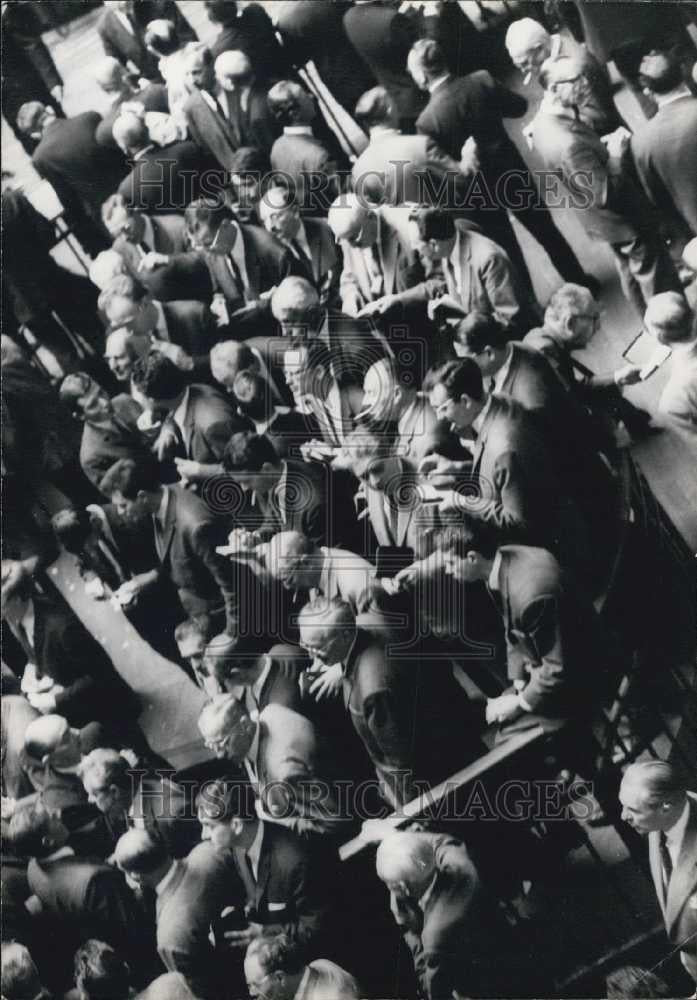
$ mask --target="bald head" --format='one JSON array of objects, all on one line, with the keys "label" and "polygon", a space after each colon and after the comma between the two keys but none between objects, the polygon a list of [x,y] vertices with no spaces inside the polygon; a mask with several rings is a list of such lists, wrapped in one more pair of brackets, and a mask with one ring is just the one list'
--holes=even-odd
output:
[{"label": "bald head", "polygon": [[37,760],[42,760],[46,757],[50,757],[53,752],[63,744],[70,732],[70,726],[64,717],[54,714],[48,714],[30,722],[25,731],[24,744],[26,752],[33,758]]},{"label": "bald head", "polygon": [[215,61],[214,68],[216,80],[225,91],[232,91],[237,87],[246,85],[251,82],[253,76],[252,65],[247,55],[240,50],[230,50],[220,54]]},{"label": "bald head", "polygon": [[90,281],[98,288],[102,291],[112,282],[114,278],[127,273],[125,264],[123,259],[117,251],[111,250],[105,250],[98,253],[96,257],[90,266],[89,274]]},{"label": "bald head", "polygon": [[377,239],[377,214],[354,192],[348,192],[336,198],[330,207],[327,220],[337,242],[347,242],[350,246],[363,248],[373,245]]},{"label": "bald head", "polygon": [[506,33],[505,44],[512,62],[524,75],[526,85],[533,76],[537,76],[543,63],[550,55],[552,47],[551,36],[539,22],[531,18],[522,18],[511,23]]},{"label": "bald head", "polygon": [[667,761],[655,760],[635,762],[627,768],[622,779],[619,796],[622,807],[622,818],[641,835],[660,830],[668,830],[676,823],[683,811],[687,800],[685,783],[674,766]]},{"label": "bald head", "polygon": [[273,315],[282,325],[288,323],[306,323],[311,324],[315,318],[315,313],[319,306],[319,296],[313,285],[305,278],[290,276],[283,279],[273,294],[271,301],[271,307]]},{"label": "bald head", "polygon": [[324,556],[315,544],[300,532],[294,531],[279,532],[270,540],[267,561],[267,565],[273,578],[289,590],[310,589],[318,584]]},{"label": "bald head", "polygon": [[163,839],[155,836],[145,829],[133,828],[124,833],[117,842],[113,857],[119,869],[127,874],[133,881],[142,886],[155,887],[172,864],[172,859]]},{"label": "bald head", "polygon": [[559,103],[564,106],[571,106],[579,103],[585,95],[587,89],[586,68],[583,60],[579,57],[566,56],[555,59],[547,58],[540,67],[540,81],[547,92],[551,92]]},{"label": "bald head", "polygon": [[349,604],[339,599],[327,599],[321,596],[305,605],[299,615],[300,643],[310,655],[328,666],[343,662],[347,656],[356,635],[356,620],[354,611]]},{"label": "bald head", "polygon": [[694,322],[694,316],[685,297],[678,292],[671,291],[653,295],[647,304],[644,320],[645,329],[655,337],[662,344],[669,346],[676,344],[692,342],[697,334]]},{"label": "bald head", "polygon": [[124,112],[118,116],[114,123],[112,130],[114,140],[121,150],[128,155],[135,154],[150,144],[150,139],[147,127],[144,121],[134,113]]},{"label": "bald head", "polygon": [[202,708],[198,721],[198,727],[208,748],[220,759],[226,758],[242,761],[249,750],[256,732],[256,725],[251,720],[243,704],[232,694],[227,693],[216,696]]},{"label": "bald head", "polygon": [[395,832],[383,840],[379,846],[376,857],[376,870],[379,878],[393,891],[400,895],[407,895],[417,898],[432,878],[435,868],[435,855],[430,838],[422,834],[409,832]]},{"label": "bald head", "polygon": [[120,93],[124,85],[125,71],[122,65],[114,57],[106,56],[99,62],[95,71],[95,80],[99,87],[105,92],[109,94],[116,94]]}]

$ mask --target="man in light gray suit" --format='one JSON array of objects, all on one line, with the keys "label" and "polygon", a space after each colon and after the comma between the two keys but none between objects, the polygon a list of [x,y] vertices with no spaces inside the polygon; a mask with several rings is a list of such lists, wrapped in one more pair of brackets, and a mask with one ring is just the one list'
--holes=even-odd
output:
[{"label": "man in light gray suit", "polygon": [[644,327],[661,344],[671,349],[670,372],[658,403],[658,413],[673,427],[692,434],[697,433],[697,320],[691,311],[685,298],[677,292],[667,292],[655,296],[649,300],[644,318]]}]

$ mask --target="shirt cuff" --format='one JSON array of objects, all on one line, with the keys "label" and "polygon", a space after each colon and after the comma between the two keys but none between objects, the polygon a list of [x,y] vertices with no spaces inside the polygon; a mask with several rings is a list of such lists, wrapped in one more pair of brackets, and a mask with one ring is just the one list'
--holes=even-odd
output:
[{"label": "shirt cuff", "polygon": [[532,712],[533,708],[525,698],[523,692],[517,691],[517,696],[520,707],[526,712]]}]

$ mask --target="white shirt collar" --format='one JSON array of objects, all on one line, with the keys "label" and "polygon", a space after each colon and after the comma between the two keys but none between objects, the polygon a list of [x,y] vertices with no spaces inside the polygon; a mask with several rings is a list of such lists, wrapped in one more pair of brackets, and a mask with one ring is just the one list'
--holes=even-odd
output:
[{"label": "white shirt collar", "polygon": [[67,857],[71,857],[75,855],[75,851],[70,846],[66,844],[50,854],[40,859],[43,862],[56,861]]},{"label": "white shirt collar", "polygon": [[119,20],[130,35],[134,36],[135,34],[134,28],[133,24],[126,14],[119,10],[115,10],[114,12]]},{"label": "white shirt collar", "polygon": [[292,126],[285,126],[283,130],[284,134],[291,135],[308,135],[313,136],[313,130],[311,125],[294,125]]},{"label": "white shirt collar", "polygon": [[134,161],[138,160],[144,156],[148,152],[155,148],[155,145],[152,143],[135,153],[133,157]]},{"label": "white shirt collar", "polygon": [[665,95],[654,95],[654,99],[659,109],[675,101],[684,97],[691,97],[692,93],[686,83],[682,83],[677,89]]},{"label": "white shirt collar", "polygon": [[161,501],[155,516],[163,527],[164,527],[166,516],[169,500],[169,487],[166,485],[163,486]]},{"label": "white shirt collar", "polygon": [[173,419],[177,424],[182,432],[182,435],[185,439],[185,424],[189,403],[190,391],[190,387],[187,385],[182,399],[173,414]]},{"label": "white shirt collar", "polygon": [[481,429],[491,406],[492,398],[490,394],[483,408],[475,419],[472,424],[472,428],[478,435],[481,431]]},{"label": "white shirt collar", "polygon": [[690,805],[689,797],[685,803],[684,808],[679,818],[671,828],[665,831],[666,842],[671,854],[675,853],[673,860],[677,860],[689,819]]},{"label": "white shirt collar", "polygon": [[258,881],[258,872],[264,829],[263,821],[259,820],[256,834],[252,843],[245,853],[251,865],[255,880]]},{"label": "white shirt collar", "polygon": [[141,217],[142,217],[144,225],[142,237],[140,242],[144,243],[153,249],[155,244],[155,237],[153,223],[149,216],[143,213]]},{"label": "white shirt collar", "polygon": [[501,387],[504,383],[509,373],[512,361],[513,353],[513,348],[511,344],[509,344],[507,350],[507,355],[503,364],[493,377],[494,383],[493,392],[497,393],[501,391]]},{"label": "white shirt collar", "polygon": [[26,633],[28,640],[32,647],[34,647],[35,629],[35,616],[34,601],[30,598],[27,602],[26,608],[23,616],[19,621]]},{"label": "white shirt collar", "polygon": [[376,125],[371,128],[370,133],[370,141],[387,136],[402,135],[399,129],[395,127],[389,126]]},{"label": "white shirt collar", "polygon": [[440,86],[448,80],[449,80],[451,75],[450,73],[446,73],[437,79],[433,81],[428,84],[428,89],[431,94]]},{"label": "white shirt collar", "polygon": [[502,558],[500,550],[497,550],[492,566],[488,581],[488,585],[490,589],[498,592],[500,588],[500,579],[499,581]]},{"label": "white shirt collar", "polygon": [[169,341],[169,333],[166,319],[162,303],[157,300],[152,300],[152,304],[156,312],[156,322],[155,329],[158,339],[166,341]]},{"label": "white shirt collar", "polygon": [[258,678],[251,687],[251,692],[255,702],[258,705],[263,687],[269,675],[271,666],[271,658],[267,655],[265,658],[265,664]]}]

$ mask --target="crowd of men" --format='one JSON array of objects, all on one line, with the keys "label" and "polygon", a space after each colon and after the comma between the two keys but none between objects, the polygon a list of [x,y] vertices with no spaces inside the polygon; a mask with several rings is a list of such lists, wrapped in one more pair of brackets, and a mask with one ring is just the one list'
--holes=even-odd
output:
[{"label": "crowd of men", "polygon": [[[647,748],[645,712],[686,645],[681,546],[664,544],[671,525],[637,524],[627,512],[646,485],[631,448],[650,437],[697,446],[697,104],[694,4],[489,3],[297,0],[270,4],[204,0],[216,37],[204,44],[173,0],[111,0],[98,15],[100,58],[92,85],[111,97],[110,110],[65,116],[61,78],[43,41],[36,3],[3,3],[4,115],[62,206],[62,219],[91,262],[87,278],[55,258],[56,226],[3,174],[3,892],[2,997],[321,1000],[393,995],[435,998],[552,995],[526,953],[526,924],[545,919],[544,896],[578,837],[578,824],[614,825],[635,859],[648,858],[670,951],[680,956],[683,993],[697,982],[697,796],[676,763],[643,756],[622,770],[596,724],[632,678],[633,702],[621,710],[625,747]],[[121,672],[66,599],[61,573],[136,629],[185,690],[204,693],[191,763],[174,768],[151,747],[170,721],[138,725],[143,705],[134,677],[148,675],[150,659]],[[605,329],[616,363],[599,372],[577,357],[600,331],[605,290],[574,247],[574,231],[609,249],[640,336],[633,344]],[[566,822],[549,823],[540,797],[527,825],[495,795],[507,778],[520,790],[553,787]],[[614,970],[603,996],[675,996],[656,974],[635,966]],[[520,225],[558,285],[548,301],[538,302]],[[655,413],[636,408],[622,391],[668,371]],[[461,770],[498,754],[506,774],[481,766],[477,812]],[[619,85],[642,107],[641,124],[630,130],[615,100]],[[580,223],[565,236],[550,209],[563,205]],[[307,63],[353,122],[351,130],[306,69]]]}]

